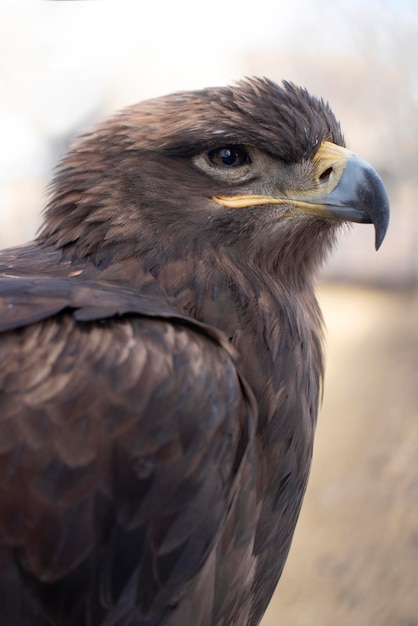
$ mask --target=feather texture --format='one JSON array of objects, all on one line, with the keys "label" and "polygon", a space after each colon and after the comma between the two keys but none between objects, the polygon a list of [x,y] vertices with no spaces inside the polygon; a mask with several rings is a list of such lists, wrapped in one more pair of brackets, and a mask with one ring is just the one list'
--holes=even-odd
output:
[{"label": "feather texture", "polygon": [[[253,78],[232,87],[177,94],[137,105],[90,130],[75,142],[57,170],[39,237],[32,244],[0,252],[0,623],[21,626],[257,626],[283,569],[306,486],[323,373],[321,316],[313,293],[314,274],[332,246],[340,221],[316,215],[293,215],[290,204],[227,209],[213,201],[223,194],[266,194],[315,189],[316,153],[323,141],[344,145],[340,129],[328,105],[296,87]],[[246,154],[241,163],[213,164],[211,154],[227,144],[227,155]]]}]

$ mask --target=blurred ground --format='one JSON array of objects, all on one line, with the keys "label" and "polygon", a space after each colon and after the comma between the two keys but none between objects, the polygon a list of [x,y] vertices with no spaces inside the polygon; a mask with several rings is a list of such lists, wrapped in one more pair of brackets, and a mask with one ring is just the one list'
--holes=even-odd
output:
[{"label": "blurred ground", "polygon": [[324,402],[318,425],[312,474],[289,559],[277,591],[261,626],[418,626],[418,291],[392,291],[323,284],[318,293],[327,326],[327,366]]}]

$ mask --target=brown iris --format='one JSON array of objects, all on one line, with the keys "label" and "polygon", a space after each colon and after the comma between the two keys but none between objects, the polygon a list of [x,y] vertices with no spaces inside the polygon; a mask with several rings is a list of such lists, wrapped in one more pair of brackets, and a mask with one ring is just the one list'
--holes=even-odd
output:
[{"label": "brown iris", "polygon": [[214,165],[220,167],[238,167],[252,162],[245,148],[239,145],[229,145],[211,150],[208,154],[208,160]]}]

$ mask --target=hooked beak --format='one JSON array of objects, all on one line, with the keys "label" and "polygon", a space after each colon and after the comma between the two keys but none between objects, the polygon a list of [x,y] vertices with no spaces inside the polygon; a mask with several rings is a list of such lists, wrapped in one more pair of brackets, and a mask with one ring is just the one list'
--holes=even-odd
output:
[{"label": "hooked beak", "polygon": [[240,208],[261,205],[284,204],[290,207],[286,215],[311,214],[332,219],[362,223],[372,223],[375,228],[375,246],[377,251],[385,236],[389,221],[389,202],[382,180],[374,169],[366,162],[350,151],[325,140],[321,145],[313,159],[315,170],[315,184],[313,190],[303,191],[289,190],[277,195],[261,195],[217,196],[212,199],[226,208]]}]

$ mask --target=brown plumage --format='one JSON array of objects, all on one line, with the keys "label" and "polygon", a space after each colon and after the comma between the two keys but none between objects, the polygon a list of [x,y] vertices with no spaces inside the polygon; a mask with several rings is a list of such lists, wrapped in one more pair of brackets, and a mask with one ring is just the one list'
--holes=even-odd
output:
[{"label": "brown plumage", "polygon": [[388,204],[382,184],[373,170],[345,149],[339,126],[328,106],[295,86],[254,79],[233,87],[178,94],[133,106],[83,135],[69,150],[55,176],[41,234],[32,244],[0,252],[0,623],[18,626],[235,626],[259,624],[285,563],[307,481],[322,377],[321,316],[312,290],[315,272],[333,244],[338,227],[347,221],[374,222],[378,246],[387,230]]}]

